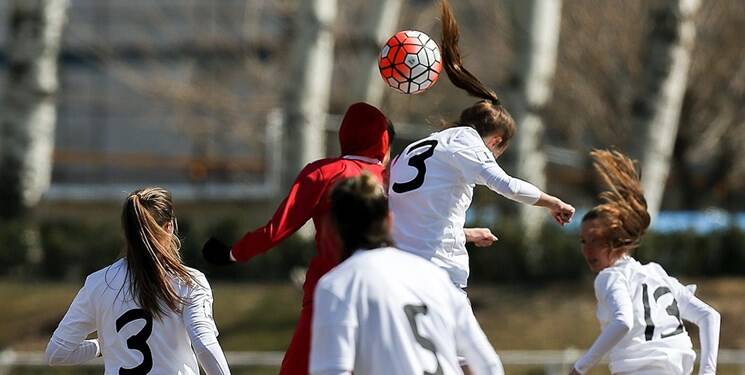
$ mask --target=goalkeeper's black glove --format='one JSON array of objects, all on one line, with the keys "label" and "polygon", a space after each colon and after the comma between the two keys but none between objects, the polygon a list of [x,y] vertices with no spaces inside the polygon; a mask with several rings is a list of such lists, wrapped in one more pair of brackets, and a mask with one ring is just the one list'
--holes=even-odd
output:
[{"label": "goalkeeper's black glove", "polygon": [[211,236],[202,247],[202,253],[205,260],[209,263],[217,265],[226,265],[235,263],[235,261],[231,260],[231,247],[225,244],[219,240]]}]

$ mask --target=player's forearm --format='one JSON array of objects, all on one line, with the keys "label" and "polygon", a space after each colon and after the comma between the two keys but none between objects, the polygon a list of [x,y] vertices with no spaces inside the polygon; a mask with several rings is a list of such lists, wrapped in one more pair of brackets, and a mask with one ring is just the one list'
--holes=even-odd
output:
[{"label": "player's forearm", "polygon": [[579,373],[583,374],[587,372],[601,360],[603,356],[609,352],[616,344],[618,344],[629,331],[631,327],[630,323],[620,320],[613,320],[604,328],[601,334],[595,341],[589,350],[576,362],[574,367]]},{"label": "player's forearm", "polygon": [[717,362],[719,343],[720,321],[720,317],[719,313],[712,309],[710,314],[698,324],[699,330],[701,349],[700,369],[698,374],[703,375],[715,374]]},{"label": "player's forearm", "polygon": [[211,344],[203,346],[198,350],[196,350],[197,359],[207,375],[230,375],[230,371],[224,354],[218,342],[215,342]]},{"label": "player's forearm", "polygon": [[541,192],[539,199],[532,205],[546,208],[553,209],[560,207],[562,202],[559,198],[555,197],[544,192]]},{"label": "player's forearm", "polygon": [[704,375],[715,374],[718,354],[720,326],[720,314],[714,309],[694,296],[686,303],[681,304],[681,317],[697,325],[699,329],[699,333],[701,349],[699,374]]},{"label": "player's forearm", "polygon": [[50,340],[45,353],[46,361],[50,366],[69,365],[75,365],[83,363],[95,358],[100,355],[100,350],[98,340],[86,340],[77,345],[65,342],[54,337]]}]

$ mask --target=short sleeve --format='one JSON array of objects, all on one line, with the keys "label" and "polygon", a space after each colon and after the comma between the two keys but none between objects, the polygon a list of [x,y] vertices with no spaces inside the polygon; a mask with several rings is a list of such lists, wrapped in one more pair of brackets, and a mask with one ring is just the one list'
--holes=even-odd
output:
[{"label": "short sleeve", "polygon": [[92,294],[94,289],[91,281],[89,277],[74,299],[66,314],[55,331],[53,337],[75,345],[81,343],[88,335],[96,330],[96,313]]},{"label": "short sleeve", "polygon": [[326,287],[326,283],[322,279],[315,291],[310,362],[310,372],[314,374],[331,370],[341,370],[352,371],[354,366],[358,323],[356,309],[351,302],[352,298],[341,299]]}]

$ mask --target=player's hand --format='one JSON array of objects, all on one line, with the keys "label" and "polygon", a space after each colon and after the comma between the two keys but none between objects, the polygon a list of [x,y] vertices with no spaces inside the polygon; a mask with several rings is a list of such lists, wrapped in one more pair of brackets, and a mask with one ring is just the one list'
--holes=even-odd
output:
[{"label": "player's hand", "polygon": [[211,236],[202,247],[202,253],[205,260],[209,263],[217,265],[226,265],[236,263],[231,258],[231,247],[225,244],[219,240]]},{"label": "player's hand", "polygon": [[486,247],[491,245],[499,239],[487,228],[464,228],[465,237],[467,242],[474,243],[475,246],[480,247]]},{"label": "player's hand", "polygon": [[573,367],[570,373],[568,374],[571,375],[583,375]]},{"label": "player's hand", "polygon": [[570,223],[572,219],[576,209],[572,206],[558,199],[557,198],[557,202],[549,208],[551,215],[558,224],[563,226],[564,225]]}]

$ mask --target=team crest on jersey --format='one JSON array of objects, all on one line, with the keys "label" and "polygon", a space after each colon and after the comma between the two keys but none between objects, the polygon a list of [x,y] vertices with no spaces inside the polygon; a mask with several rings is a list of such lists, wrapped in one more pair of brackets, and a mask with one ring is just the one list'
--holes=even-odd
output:
[{"label": "team crest on jersey", "polygon": [[482,152],[477,152],[477,155],[481,163],[494,163],[496,162],[493,156],[490,152],[486,151],[480,151]]}]

